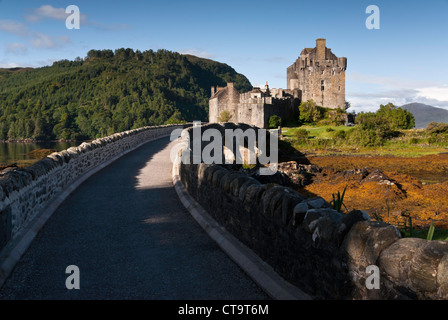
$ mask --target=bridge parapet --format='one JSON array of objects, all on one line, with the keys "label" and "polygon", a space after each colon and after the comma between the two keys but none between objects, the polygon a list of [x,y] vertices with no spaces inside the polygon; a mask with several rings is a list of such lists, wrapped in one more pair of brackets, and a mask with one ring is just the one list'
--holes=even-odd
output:
[{"label": "bridge parapet", "polygon": [[[396,227],[383,222],[371,221],[367,213],[356,209],[347,214],[343,214],[333,209],[329,203],[318,197],[309,198],[290,188],[271,183],[265,184],[243,172],[235,171],[233,166],[199,163],[180,163],[174,166],[185,189],[209,214],[215,221],[251,249],[285,279],[315,298],[326,299],[448,299],[448,241],[431,241],[413,238],[402,238]],[[184,139],[190,139],[190,135],[183,135]],[[187,153],[195,152],[188,148]]]},{"label": "bridge parapet", "polygon": [[90,172],[100,169],[123,155],[152,140],[165,136],[169,136],[174,129],[183,128],[185,125],[166,125],[160,126],[146,127],[114,134],[110,136],[83,143],[77,147],[73,147],[63,151],[54,153],[30,166],[0,174],[0,251],[19,234],[24,232],[39,215],[50,207],[54,208],[61,203],[56,202],[60,195],[66,195],[74,189],[73,184]]}]

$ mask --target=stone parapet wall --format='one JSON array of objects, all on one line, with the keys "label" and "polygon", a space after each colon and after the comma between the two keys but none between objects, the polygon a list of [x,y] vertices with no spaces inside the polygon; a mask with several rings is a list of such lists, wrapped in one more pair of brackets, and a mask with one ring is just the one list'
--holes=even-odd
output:
[{"label": "stone parapet wall", "polygon": [[170,135],[174,129],[184,127],[177,125],[165,125],[167,126],[146,127],[115,134],[108,137],[98,139],[60,152],[54,153],[30,166],[0,174],[0,250],[13,238],[17,235],[24,226],[46,208],[56,196],[71,185],[71,183],[91,170],[134,149],[142,144],[160,137]]},{"label": "stone parapet wall", "polygon": [[[223,227],[251,249],[288,281],[317,299],[448,299],[448,242],[408,238],[402,238],[396,227],[382,222],[371,221],[367,213],[356,209],[348,214],[342,214],[331,208],[330,204],[320,197],[307,198],[294,190],[275,184],[264,184],[245,174],[220,165],[192,164],[180,163],[180,178],[184,186],[191,196]],[[371,269],[372,265],[379,270],[379,289],[374,288],[368,289],[365,283],[371,283]]]}]

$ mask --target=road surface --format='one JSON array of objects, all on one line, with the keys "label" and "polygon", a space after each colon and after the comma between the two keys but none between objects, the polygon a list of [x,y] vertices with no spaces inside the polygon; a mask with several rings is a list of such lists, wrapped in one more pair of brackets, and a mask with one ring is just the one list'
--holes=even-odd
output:
[{"label": "road surface", "polygon": [[[267,295],[209,238],[181,204],[172,185],[169,155],[172,144],[167,137],[149,143],[121,158],[93,176],[76,189],[57,210],[38,235],[0,291],[0,299],[27,299],[38,300],[45,299],[68,300],[74,299],[89,300],[134,300],[138,299],[165,300],[227,299],[242,300],[270,299]],[[80,273],[80,290],[70,290],[66,289],[66,268],[71,265],[78,266]]]}]

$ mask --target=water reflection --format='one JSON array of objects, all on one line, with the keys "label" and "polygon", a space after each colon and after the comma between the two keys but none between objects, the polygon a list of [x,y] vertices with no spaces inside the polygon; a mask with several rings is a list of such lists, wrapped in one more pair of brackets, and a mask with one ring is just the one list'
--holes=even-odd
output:
[{"label": "water reflection", "polygon": [[54,149],[60,151],[67,149],[71,147],[80,145],[83,142],[40,142],[36,143],[0,143],[0,165],[16,164],[24,163],[35,160],[27,154],[30,152],[37,149]]}]

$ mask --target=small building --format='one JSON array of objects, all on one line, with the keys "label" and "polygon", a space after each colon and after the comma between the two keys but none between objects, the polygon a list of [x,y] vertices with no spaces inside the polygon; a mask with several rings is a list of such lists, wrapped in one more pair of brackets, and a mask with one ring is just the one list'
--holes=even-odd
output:
[{"label": "small building", "polygon": [[220,117],[225,110],[231,118],[227,121],[238,123],[245,123],[262,128],[269,128],[269,120],[271,116],[277,115],[284,120],[298,116],[298,107],[300,103],[300,90],[270,89],[267,83],[264,89],[255,86],[251,91],[244,93],[239,93],[232,83],[228,83],[226,87],[211,88],[211,97],[209,103],[209,122],[214,123],[221,122]]}]

